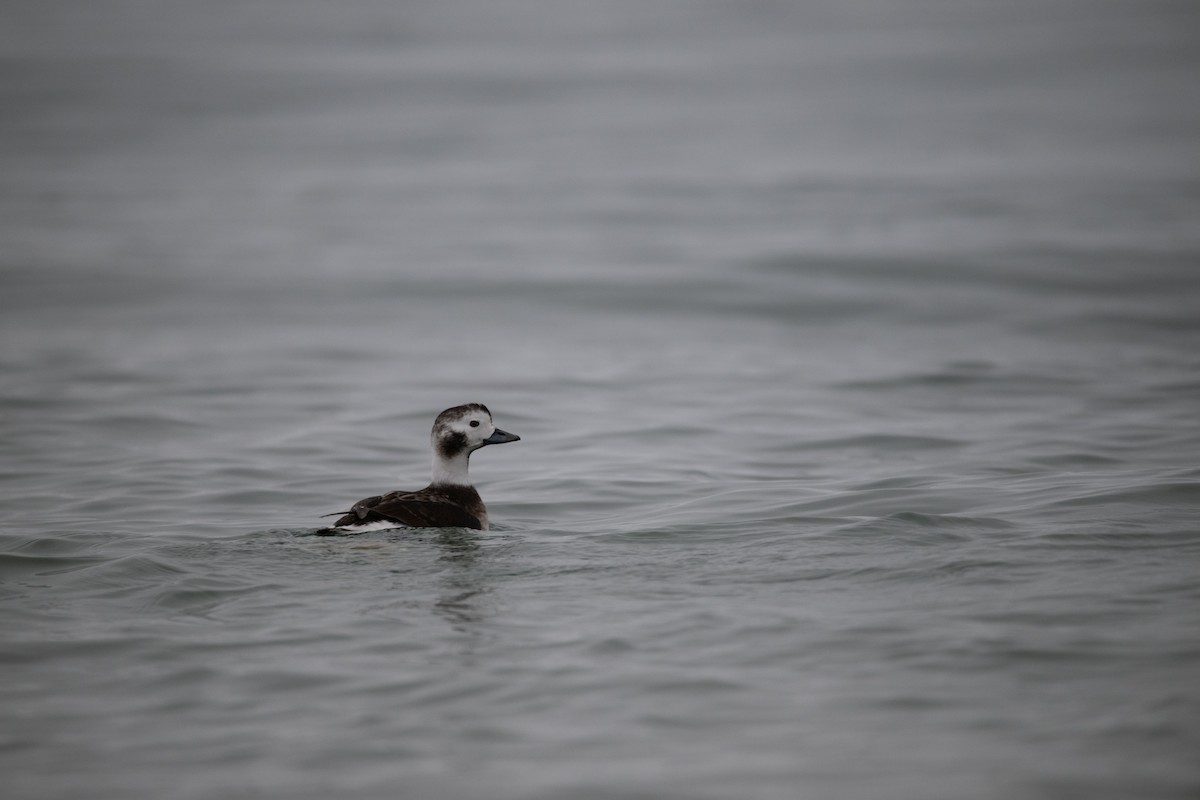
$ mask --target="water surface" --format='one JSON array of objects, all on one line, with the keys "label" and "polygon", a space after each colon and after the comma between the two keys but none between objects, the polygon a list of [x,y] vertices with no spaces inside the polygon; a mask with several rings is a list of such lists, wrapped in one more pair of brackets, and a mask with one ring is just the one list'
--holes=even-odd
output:
[{"label": "water surface", "polygon": [[[1200,183],[1199,14],[1173,2],[544,3],[93,2],[12,5],[0,39],[0,289],[0,636],[0,763],[9,797],[961,798],[1192,798],[1200,788],[1200,527]],[[314,537],[323,515],[379,491],[425,485],[428,425],[443,407],[483,401],[522,442],[477,453],[471,468],[495,528]]]}]

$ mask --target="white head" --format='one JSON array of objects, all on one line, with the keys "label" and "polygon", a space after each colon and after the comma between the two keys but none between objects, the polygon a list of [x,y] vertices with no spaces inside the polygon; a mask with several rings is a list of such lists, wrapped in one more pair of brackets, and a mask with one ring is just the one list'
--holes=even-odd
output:
[{"label": "white head", "polygon": [[468,474],[468,460],[471,452],[488,445],[518,441],[520,437],[495,428],[490,411],[483,404],[473,403],[446,409],[435,419],[431,435],[431,442],[433,450],[433,465],[432,484],[445,484],[470,485]]}]

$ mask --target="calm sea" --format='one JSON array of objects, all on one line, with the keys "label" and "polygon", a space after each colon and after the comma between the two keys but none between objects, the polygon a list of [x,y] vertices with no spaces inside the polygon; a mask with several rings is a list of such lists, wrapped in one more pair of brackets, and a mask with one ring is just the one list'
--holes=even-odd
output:
[{"label": "calm sea", "polygon": [[[304,798],[1035,800],[1200,797],[1200,4],[1165,0],[815,0],[811,2],[519,2],[19,0],[5,4],[0,50],[0,764],[5,800]],[[428,481],[428,426],[442,408],[480,401],[522,442],[477,453],[471,471],[492,512],[493,531],[427,530],[319,538],[320,517],[364,496]]]}]

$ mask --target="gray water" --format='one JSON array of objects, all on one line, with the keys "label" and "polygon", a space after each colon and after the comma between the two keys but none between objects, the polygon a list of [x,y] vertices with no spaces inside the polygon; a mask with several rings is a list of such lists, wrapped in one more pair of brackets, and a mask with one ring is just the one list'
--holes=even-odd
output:
[{"label": "gray water", "polygon": [[[0,770],[5,798],[1195,798],[1200,786],[1200,5],[1156,0],[845,0],[801,3],[80,0],[6,3],[0,34],[0,642]],[[493,531],[430,530],[319,537],[320,517],[366,495],[427,482],[427,431],[438,410],[483,401],[522,442],[476,453],[471,471],[491,511]]]}]

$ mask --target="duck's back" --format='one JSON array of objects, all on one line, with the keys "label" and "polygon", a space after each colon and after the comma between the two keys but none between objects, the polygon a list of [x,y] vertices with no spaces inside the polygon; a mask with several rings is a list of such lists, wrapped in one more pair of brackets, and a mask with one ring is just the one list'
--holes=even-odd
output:
[{"label": "duck's back", "polygon": [[366,498],[356,503],[349,512],[337,520],[333,527],[348,528],[391,522],[404,527],[461,527],[484,530],[488,527],[487,510],[478,493],[472,486],[452,485],[432,485],[417,492],[394,492]]}]

